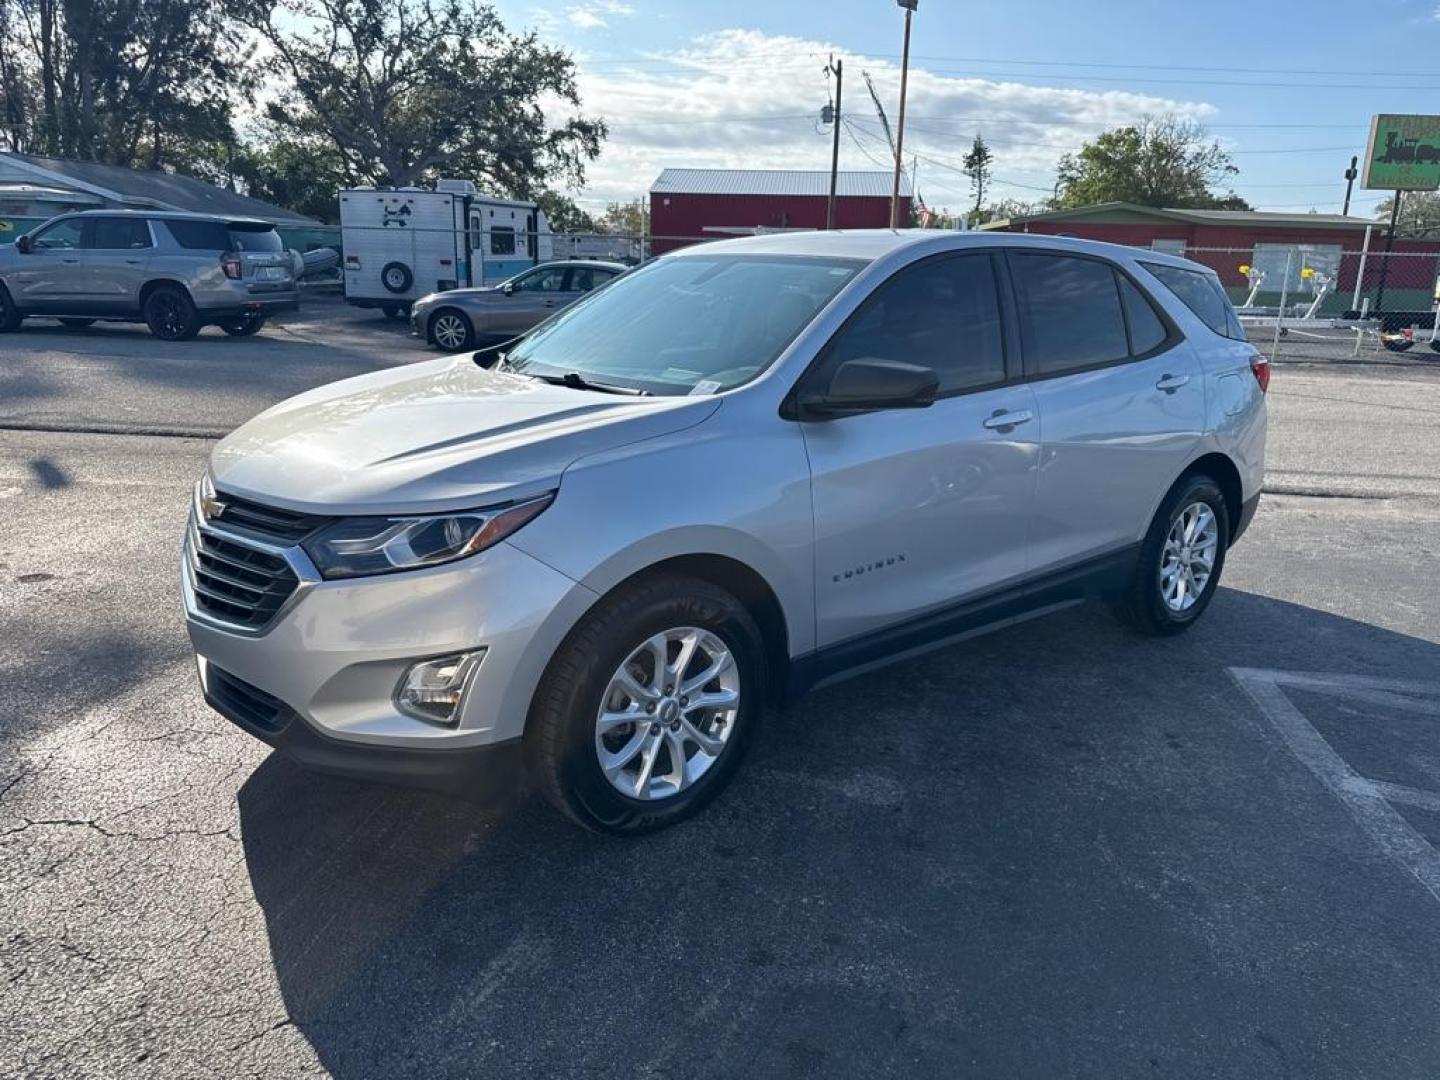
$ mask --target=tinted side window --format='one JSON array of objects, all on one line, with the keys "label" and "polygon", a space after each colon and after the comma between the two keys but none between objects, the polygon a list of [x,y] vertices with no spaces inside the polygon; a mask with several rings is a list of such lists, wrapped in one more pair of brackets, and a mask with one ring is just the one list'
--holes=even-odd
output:
[{"label": "tinted side window", "polygon": [[43,229],[34,234],[32,242],[34,250],[68,250],[80,248],[81,244],[84,222],[82,218],[70,218]]},{"label": "tinted side window", "polygon": [[100,218],[93,221],[92,231],[89,248],[103,250],[128,250],[149,248],[151,244],[150,234],[146,222],[142,219],[118,218]]},{"label": "tinted side window", "polygon": [[558,292],[563,291],[565,277],[567,273],[566,269],[556,267],[533,272],[515,280],[512,287],[512,291],[529,292]]},{"label": "tinted side window", "polygon": [[1151,303],[1134,283],[1122,275],[1118,275],[1124,309],[1130,332],[1130,347],[1133,355],[1142,355],[1162,345],[1169,336],[1168,330]]},{"label": "tinted side window", "polygon": [[823,370],[825,379],[842,363],[854,359],[871,358],[901,361],[931,368],[938,374],[940,393],[980,387],[1000,382],[1006,377],[1000,311],[992,259],[986,254],[929,260],[902,270],[881,285],[833,341]]},{"label": "tinted side window", "polygon": [[[1232,315],[1229,302],[1218,282],[1210,275],[1177,267],[1145,263],[1146,269],[1153,274],[1214,332],[1222,336],[1236,336],[1231,327]],[[1238,330],[1238,319],[1235,324]]]},{"label": "tinted side window", "polygon": [[224,225],[217,222],[182,220],[165,220],[164,224],[178,244],[184,249],[223,252],[230,249],[230,237]]},{"label": "tinted side window", "polygon": [[1031,374],[1053,374],[1125,359],[1129,354],[1126,327],[1115,273],[1105,261],[1050,254],[1012,253],[1011,265],[1027,362]]}]

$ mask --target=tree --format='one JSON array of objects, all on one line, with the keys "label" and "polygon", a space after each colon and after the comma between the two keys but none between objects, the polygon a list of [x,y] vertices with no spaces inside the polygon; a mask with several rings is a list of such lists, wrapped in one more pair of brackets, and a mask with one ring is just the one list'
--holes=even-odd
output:
[{"label": "tree", "polygon": [[1059,187],[1057,206],[1062,209],[1114,201],[1129,202],[1152,207],[1250,209],[1247,203],[1231,190],[1217,195],[1213,189],[1239,172],[1219,142],[1209,141],[1202,125],[1172,116],[1159,117],[1145,117],[1139,124],[1108,131],[1083,146],[1078,153],[1062,156],[1057,168]]},{"label": "tree", "polygon": [[992,174],[993,154],[981,135],[977,134],[971,149],[962,160],[962,173],[971,180],[971,189],[974,195],[973,216],[978,218]]},{"label": "tree", "polygon": [[535,197],[540,208],[545,214],[552,232],[561,233],[592,233],[597,231],[597,224],[590,215],[578,207],[573,200],[561,193],[547,190]]},{"label": "tree", "polygon": [[351,185],[341,155],[331,146],[317,140],[299,140],[262,128],[231,160],[231,174],[247,194],[332,224],[338,221],[338,190]]},{"label": "tree", "polygon": [[447,175],[489,180],[500,190],[522,197],[538,193],[550,179],[581,184],[586,163],[597,157],[606,128],[601,121],[576,115],[552,125],[545,112],[554,107],[579,109],[574,63],[566,52],[540,44],[534,33],[510,34],[492,7],[480,0],[236,0],[242,18],[269,46],[268,71],[285,85],[267,109],[267,120],[297,145],[327,149],[338,156],[348,181],[386,186],[413,185]]},{"label": "tree", "polygon": [[233,99],[248,87],[251,46],[234,33],[222,6],[205,0],[0,0],[0,97],[3,101],[2,142],[14,150],[138,167],[177,167],[214,176],[226,153],[217,149],[235,144],[230,118]]},{"label": "tree", "polygon": [[636,237],[650,234],[648,209],[640,199],[630,202],[613,202],[607,205],[606,210],[596,222],[597,230],[603,233]]},{"label": "tree", "polygon": [[[1396,234],[1402,237],[1432,237],[1440,233],[1440,192],[1406,192],[1402,198]],[[1375,212],[1377,218],[1384,222],[1387,229],[1393,206],[1393,196],[1378,204]]]}]

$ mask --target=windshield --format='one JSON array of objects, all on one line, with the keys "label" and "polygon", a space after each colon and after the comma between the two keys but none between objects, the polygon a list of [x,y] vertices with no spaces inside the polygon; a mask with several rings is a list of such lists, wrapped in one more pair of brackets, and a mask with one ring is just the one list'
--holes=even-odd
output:
[{"label": "windshield", "polygon": [[755,377],[773,362],[801,330],[864,265],[863,261],[770,255],[724,255],[662,258],[630,273],[543,325],[517,345],[506,357],[507,370],[540,376],[576,374],[588,381],[628,387],[659,395],[711,393],[735,387]]},{"label": "windshield", "polygon": [[269,227],[261,228],[239,227],[232,224],[229,228],[229,238],[232,251],[275,253],[283,250],[282,240],[274,228]]}]

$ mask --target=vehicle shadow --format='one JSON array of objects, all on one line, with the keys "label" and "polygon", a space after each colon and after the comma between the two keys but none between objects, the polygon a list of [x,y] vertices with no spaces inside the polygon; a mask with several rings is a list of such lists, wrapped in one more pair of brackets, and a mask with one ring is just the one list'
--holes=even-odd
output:
[{"label": "vehicle shadow", "polygon": [[340,1078],[415,1076],[1089,1076],[1422,1075],[1440,1052],[1433,988],[1440,983],[1440,933],[1413,932],[1403,944],[1404,978],[1427,990],[1394,995],[1395,927],[1434,927],[1433,899],[1371,848],[1343,809],[1268,731],[1226,667],[1337,671],[1440,680],[1440,649],[1434,643],[1254,594],[1223,590],[1203,624],[1179,640],[1128,637],[1098,608],[1084,608],[955,646],[819,692],[771,719],[731,790],[695,820],[644,840],[617,840],[578,832],[523,790],[489,807],[313,776],[273,754],[244,784],[239,797],[245,855],[289,1016],[327,1070]]}]

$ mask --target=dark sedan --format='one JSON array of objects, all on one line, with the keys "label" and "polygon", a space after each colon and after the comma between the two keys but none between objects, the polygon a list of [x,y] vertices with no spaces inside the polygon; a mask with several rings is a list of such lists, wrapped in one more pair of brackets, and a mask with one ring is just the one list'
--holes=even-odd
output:
[{"label": "dark sedan", "polygon": [[411,308],[411,333],[448,352],[461,352],[482,342],[519,336],[558,310],[565,307],[629,269],[624,264],[597,260],[573,260],[540,264],[498,285],[450,290],[421,297]]}]

